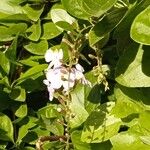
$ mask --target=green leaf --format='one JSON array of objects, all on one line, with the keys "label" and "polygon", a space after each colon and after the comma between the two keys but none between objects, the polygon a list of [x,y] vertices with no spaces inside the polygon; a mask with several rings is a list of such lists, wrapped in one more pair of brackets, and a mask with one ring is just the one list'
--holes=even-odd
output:
[{"label": "green leaf", "polygon": [[19,77],[21,78],[19,78],[14,82],[18,82],[18,84],[19,84],[25,80],[30,78],[35,77],[33,76],[41,72],[45,69],[47,68],[47,64],[41,64],[43,65],[38,65],[33,67],[29,69],[24,73]]},{"label": "green leaf", "polygon": [[1,112],[6,109],[9,109],[11,104],[12,104],[12,102],[9,97],[7,93],[6,93],[1,90],[0,91],[0,110]]},{"label": "green leaf", "polygon": [[84,125],[84,127],[82,133],[81,139],[83,142],[90,143],[97,143],[101,142],[106,141],[113,136],[117,134],[121,124],[121,119],[117,118],[112,115],[110,115],[110,112],[114,106],[114,103],[112,102],[108,102],[103,104],[90,114],[90,115],[87,119]]},{"label": "green leaf", "polygon": [[21,104],[17,110],[16,109],[15,115],[18,117],[22,117],[22,118],[26,116],[27,114],[27,105],[25,104]]},{"label": "green leaf", "polygon": [[90,46],[92,46],[98,42],[99,41],[103,39],[107,36],[108,36],[108,33],[113,30],[113,27],[114,29],[116,25],[120,22],[126,11],[126,9],[124,8],[120,9],[117,9],[111,12],[105,17],[100,21],[90,30],[89,35],[89,42]]},{"label": "green leaf", "polygon": [[0,11],[1,12],[9,14],[13,14],[22,13],[22,10],[20,6],[19,5],[15,5],[12,3],[10,3],[10,0],[1,0]]},{"label": "green leaf", "polygon": [[5,54],[7,58],[8,58],[11,63],[10,72],[10,76],[11,78],[14,74],[15,68],[17,66],[15,66],[17,58],[17,47],[18,41],[18,37],[17,35],[9,47],[6,51]]},{"label": "green leaf", "polygon": [[27,24],[25,23],[18,23],[16,24],[12,24],[9,29],[8,31],[8,33],[9,31],[12,36],[16,35],[20,35],[24,33],[25,33],[25,32],[27,28]]},{"label": "green leaf", "polygon": [[74,128],[79,126],[86,120],[88,116],[88,112],[85,110],[84,105],[84,98],[85,100],[84,93],[84,86],[79,84],[73,91],[72,93],[71,91],[71,102],[69,103],[69,107],[72,115],[70,115],[69,124],[71,128]]},{"label": "green leaf", "polygon": [[143,128],[148,130],[150,133],[150,120],[148,119],[150,116],[150,111],[148,110],[146,111],[144,111],[144,112],[140,114],[139,120],[140,124]]},{"label": "green leaf", "polygon": [[131,87],[149,87],[150,83],[150,79],[149,58],[150,56],[149,47],[143,47],[135,43],[133,43],[126,49],[125,53],[121,56],[116,68],[116,81],[120,84],[124,86]]},{"label": "green leaf", "polygon": [[144,105],[142,105],[142,102],[146,101],[150,98],[147,98],[143,93],[143,92],[137,89],[133,88],[129,88],[118,85],[117,85],[114,92],[115,94],[116,104],[112,111],[112,115],[113,114],[117,117],[122,118],[127,117],[129,115],[142,112],[144,109]]},{"label": "green leaf", "polygon": [[150,136],[140,136],[141,141],[145,144],[149,145],[150,147]]},{"label": "green leaf", "polygon": [[57,119],[51,123],[52,124],[47,126],[47,130],[48,130],[54,134],[57,135],[64,135],[64,128],[62,124],[57,121]]},{"label": "green leaf", "polygon": [[26,120],[27,118],[27,122],[19,128],[19,130],[18,134],[17,143],[21,143],[22,139],[26,136],[29,131],[29,129],[35,126],[36,126],[35,122],[37,119],[33,117],[27,117]]},{"label": "green leaf", "polygon": [[[91,88],[92,87],[85,87],[85,93],[84,91],[85,95],[86,99],[85,97],[86,100],[85,104],[86,110],[87,110],[89,114],[93,111],[100,105],[102,93],[101,86],[97,84],[96,85]],[[92,81],[91,83],[93,83]],[[93,77],[93,74],[92,75]]]},{"label": "green leaf", "polygon": [[35,150],[35,148],[27,146],[22,149],[24,150]]},{"label": "green leaf", "polygon": [[38,41],[41,35],[41,30],[40,19],[38,22],[34,24],[26,30],[26,32],[28,39],[32,40],[33,41]]},{"label": "green leaf", "polygon": [[8,0],[9,2],[10,3],[16,5],[18,5],[22,3],[26,2],[26,0]]},{"label": "green leaf", "polygon": [[46,51],[48,48],[48,44],[47,40],[39,40],[41,41],[34,42],[30,41],[27,45],[24,45],[24,48],[28,51],[33,54],[40,55],[44,55]]},{"label": "green leaf", "polygon": [[62,30],[58,29],[54,23],[52,22],[47,22],[43,24],[43,31],[41,39],[51,39],[56,37],[62,33]]},{"label": "green leaf", "polygon": [[8,143],[9,142],[3,141],[1,141],[0,144],[0,149],[2,150],[6,149],[6,147]]},{"label": "green leaf", "polygon": [[148,0],[145,0],[141,1],[137,3],[136,2],[130,6],[125,16],[121,22],[117,27],[114,33],[114,36],[117,40],[117,47],[118,51],[122,52],[125,48],[129,46],[130,42],[130,31],[132,23],[136,16],[148,6],[150,5],[150,1]]},{"label": "green leaf", "polygon": [[73,30],[73,25],[75,29],[75,19],[68,14],[64,9],[57,8],[53,7],[55,8],[52,8],[51,13],[51,17],[53,22],[58,26],[63,29],[71,31],[69,30]]},{"label": "green leaf", "polygon": [[107,0],[107,2],[106,2],[102,0],[80,0],[80,3],[79,0],[77,1],[81,4],[80,5],[84,11],[88,14],[90,14],[90,16],[99,17],[105,13],[107,11],[115,4],[117,0]]},{"label": "green leaf", "polygon": [[14,100],[24,102],[26,98],[26,94],[25,89],[24,89],[20,87],[16,87],[13,89],[12,90],[10,94],[10,98]]},{"label": "green leaf", "polygon": [[27,16],[26,14],[9,14],[1,13],[0,11],[0,23],[8,23],[9,25],[10,21],[12,23],[18,23],[16,22],[21,23],[22,21],[22,23],[26,22],[29,23],[31,21]]},{"label": "green leaf", "polygon": [[63,135],[64,133],[64,129],[63,124],[59,123],[58,120],[59,118],[60,122],[64,120],[62,120],[61,112],[60,114],[57,110],[57,108],[60,108],[59,104],[58,106],[55,104],[50,104],[47,106],[42,108],[38,111],[38,115],[40,115],[40,117],[39,124],[41,125],[47,130],[51,132],[56,135]]},{"label": "green leaf", "polygon": [[9,41],[13,39],[12,34],[11,34],[8,32],[9,28],[9,27],[1,25],[0,26],[0,31],[2,35],[0,37],[0,41]]},{"label": "green leaf", "polygon": [[27,28],[27,24],[25,23],[20,23],[16,24],[13,24],[8,26],[0,25],[0,30],[1,36],[0,37],[0,41],[9,41],[13,40],[16,36],[16,35],[23,34]]},{"label": "green leaf", "polygon": [[88,20],[88,19],[90,16],[90,14],[88,14],[85,12],[84,11],[80,5],[78,0],[62,0],[62,3],[64,7],[69,13],[78,18]]},{"label": "green leaf", "polygon": [[8,141],[12,141],[13,143],[13,126],[11,121],[9,117],[2,113],[0,113],[0,123],[1,121],[0,126],[0,131],[1,129],[0,133],[1,131],[0,138],[1,140]]},{"label": "green leaf", "polygon": [[20,60],[19,62],[25,65],[33,67],[34,66],[39,65],[39,62],[35,61],[34,61],[29,58],[29,59]]},{"label": "green leaf", "polygon": [[83,142],[81,140],[81,133],[83,132],[79,131],[75,130],[77,131],[74,131],[71,135],[71,139],[73,143],[75,150],[110,150],[111,148],[112,147],[110,142],[108,141],[100,143],[89,143],[91,144]]},{"label": "green leaf", "polygon": [[149,6],[136,17],[132,24],[130,34],[132,39],[139,43],[147,45],[150,45],[150,39],[149,41],[150,37],[150,6]]},{"label": "green leaf", "polygon": [[76,131],[78,130],[74,131],[71,135],[71,139],[74,146],[76,150],[91,150],[91,148],[89,144],[87,143],[82,142],[81,139],[81,131]]},{"label": "green leaf", "polygon": [[107,11],[115,4],[116,0],[107,0],[107,3],[102,0],[62,0],[62,2],[67,11],[74,16],[78,18],[87,20],[91,17],[93,16],[95,17],[99,17],[105,13]]},{"label": "green leaf", "polygon": [[54,105],[51,104],[47,106],[40,109],[39,108],[38,114],[46,117],[47,118],[57,118],[57,117],[59,114],[57,110],[56,111],[57,107],[57,106],[53,104]]},{"label": "green leaf", "polygon": [[[10,69],[10,65],[9,61],[5,55],[5,53],[1,52],[0,53],[0,68],[1,66],[0,70],[1,70],[1,67],[5,73],[8,74],[9,74]],[[2,71],[0,71],[0,72],[1,72]]]},{"label": "green leaf", "polygon": [[11,88],[8,77],[6,76],[3,77],[1,77],[0,84],[5,85],[5,86],[7,89],[8,90],[4,89],[7,90],[4,92],[9,93]]},{"label": "green leaf", "polygon": [[38,137],[43,136],[49,136],[49,131],[42,128],[40,127],[42,126],[37,126],[37,127],[32,129],[32,131],[36,133]]},{"label": "green leaf", "polygon": [[125,133],[121,132],[123,133],[120,133],[115,136],[111,138],[111,142],[113,146],[113,149],[116,150],[121,150],[125,149],[136,150],[142,149],[143,150],[148,150],[150,147],[150,146],[146,145],[147,144],[142,143],[136,134],[134,134],[126,132]]},{"label": "green leaf", "polygon": [[17,55],[16,57],[17,49],[17,41],[18,37],[16,37],[13,41],[8,49],[7,49],[6,53],[5,53],[7,58],[12,61],[15,62],[17,58],[16,59]]},{"label": "green leaf", "polygon": [[23,12],[32,20],[34,21],[38,21],[43,11],[44,7],[44,6],[40,4],[38,5],[39,4],[34,5],[30,4],[27,4],[22,7],[23,8]]}]

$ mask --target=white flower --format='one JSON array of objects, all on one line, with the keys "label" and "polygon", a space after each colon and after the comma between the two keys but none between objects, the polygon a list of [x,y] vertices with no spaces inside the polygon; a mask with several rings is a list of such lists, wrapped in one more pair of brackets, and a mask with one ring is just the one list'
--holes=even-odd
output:
[{"label": "white flower", "polygon": [[47,79],[50,83],[52,88],[57,89],[58,89],[62,86],[62,82],[60,68],[59,66],[58,68],[48,69],[46,73],[46,77]]},{"label": "white flower", "polygon": [[84,71],[83,67],[79,64],[75,64],[77,65],[74,67],[76,67],[75,71],[76,79],[79,80],[83,78],[84,76],[83,71],[84,73]]},{"label": "white flower", "polygon": [[46,53],[45,56],[45,60],[50,63],[49,66],[46,71],[46,78],[43,82],[47,87],[49,94],[49,99],[52,100],[54,95],[55,91],[61,88],[65,93],[66,95],[70,89],[73,88],[76,82],[77,81],[78,81],[83,84],[86,84],[91,85],[91,83],[87,80],[86,79],[83,73],[84,71],[83,67],[79,64],[76,64],[75,67],[70,68],[63,65],[62,64],[61,60],[63,59],[63,53],[61,49],[53,51],[54,50],[49,49]]},{"label": "white flower", "polygon": [[46,62],[50,62],[49,67],[50,68],[54,66],[54,68],[58,67],[62,65],[61,61],[63,58],[63,53],[62,49],[56,50],[54,51],[50,49],[48,50],[47,51],[45,55],[45,58]]},{"label": "white flower", "polygon": [[55,90],[49,85],[47,88],[48,88],[49,96],[49,100],[52,101],[53,99]]},{"label": "white flower", "polygon": [[83,72],[84,72],[84,71],[83,67],[79,64],[75,64],[77,65],[75,66],[78,71]]},{"label": "white flower", "polygon": [[70,90],[68,89],[70,89],[74,86],[75,82],[76,81],[63,81],[63,87],[64,89],[62,90],[66,92]]}]

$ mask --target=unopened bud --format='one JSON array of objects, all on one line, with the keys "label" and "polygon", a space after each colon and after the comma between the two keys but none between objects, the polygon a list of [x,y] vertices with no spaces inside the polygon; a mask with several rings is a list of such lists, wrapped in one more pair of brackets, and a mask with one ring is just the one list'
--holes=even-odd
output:
[{"label": "unopened bud", "polygon": [[58,109],[57,107],[57,111],[60,112],[63,110],[59,107]]},{"label": "unopened bud", "polygon": [[95,56],[91,54],[87,55],[92,59],[96,59],[96,56]]},{"label": "unopened bud", "polygon": [[71,31],[67,31],[67,34],[71,34]]},{"label": "unopened bud", "polygon": [[69,134],[67,133],[64,134],[66,135],[64,136],[69,137]]},{"label": "unopened bud", "polygon": [[68,130],[69,129],[65,128],[65,131],[68,132]]},{"label": "unopened bud", "polygon": [[86,33],[85,36],[86,39],[90,38],[89,37],[88,33]]}]

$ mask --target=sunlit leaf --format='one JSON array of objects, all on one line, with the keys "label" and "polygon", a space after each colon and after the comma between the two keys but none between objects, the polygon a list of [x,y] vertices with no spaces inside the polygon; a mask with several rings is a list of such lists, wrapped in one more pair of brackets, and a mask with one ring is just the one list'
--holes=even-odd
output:
[{"label": "sunlit leaf", "polygon": [[32,77],[40,72],[42,72],[45,68],[46,70],[47,64],[41,64],[43,65],[38,65],[31,68],[21,75],[20,78],[18,78],[15,82],[21,83],[23,81],[27,79],[32,78]]},{"label": "sunlit leaf", "polygon": [[124,132],[126,133],[120,133],[115,136],[111,138],[111,142],[113,146],[113,147],[115,150],[130,149],[134,150],[141,149],[146,150],[150,148],[150,146],[149,146],[145,144],[141,141],[140,140],[136,134],[128,133]]},{"label": "sunlit leaf", "polygon": [[8,74],[10,69],[10,65],[9,61],[5,55],[5,53],[0,52],[0,68],[1,66],[0,71],[2,67],[2,69],[6,72],[4,73]]},{"label": "sunlit leaf", "polygon": [[34,24],[29,28],[26,30],[27,35],[28,39],[32,40],[33,41],[38,41],[41,35],[41,30],[40,19],[38,22]]},{"label": "sunlit leaf", "polygon": [[14,5],[14,4],[9,1],[11,0],[1,0],[0,11],[1,12],[9,14],[13,14],[22,13],[22,10],[20,6],[18,5]]},{"label": "sunlit leaf", "polygon": [[48,48],[48,44],[47,40],[39,40],[41,41],[33,42],[31,40],[28,44],[24,45],[24,48],[28,51],[33,54],[40,55],[44,55],[46,51]]},{"label": "sunlit leaf", "polygon": [[150,52],[148,47],[142,47],[142,46],[135,43],[132,43],[126,50],[124,54],[121,56],[116,68],[116,81],[120,84],[129,87],[149,87],[150,83],[150,76],[149,78],[150,73],[149,64],[149,60]]},{"label": "sunlit leaf", "polygon": [[52,22],[46,22],[48,23],[44,23],[43,26],[43,31],[41,39],[51,39],[56,37],[62,33],[62,30],[58,29],[54,23]]},{"label": "sunlit leaf", "polygon": [[25,4],[27,5],[23,6],[23,11],[31,20],[36,21],[39,19],[43,11],[43,7],[44,9],[43,5],[35,5]]},{"label": "sunlit leaf", "polygon": [[13,134],[14,130],[13,132],[13,126],[11,121],[9,117],[2,113],[0,113],[0,123],[1,121],[0,126],[0,130],[1,134],[0,135],[0,139],[6,141],[12,141],[13,143]]},{"label": "sunlit leaf", "polygon": [[17,110],[16,109],[15,115],[18,117],[25,117],[27,114],[27,105],[25,104],[21,104]]},{"label": "sunlit leaf", "polygon": [[118,24],[124,15],[126,11],[126,9],[122,8],[124,9],[119,9],[115,10],[110,13],[96,24],[90,31],[89,34],[89,41],[91,46],[92,46],[97,43],[97,42],[101,40],[107,36],[110,31]]},{"label": "sunlit leaf", "polygon": [[149,6],[136,17],[131,27],[131,38],[137,42],[142,44],[149,45],[150,45],[150,6]]},{"label": "sunlit leaf", "polygon": [[20,127],[19,130],[18,134],[17,143],[21,143],[21,140],[26,136],[29,131],[29,129],[37,125],[34,123],[36,120],[36,118],[32,117],[27,117],[27,122]]},{"label": "sunlit leaf", "polygon": [[73,15],[74,16],[78,18],[85,19],[87,19],[93,16],[95,17],[99,17],[103,14],[108,10],[115,4],[116,0],[108,0],[107,3],[102,0],[95,0],[97,1],[91,0],[62,0],[62,2],[67,11]]},{"label": "sunlit leaf", "polygon": [[83,128],[81,139],[83,142],[90,143],[97,143],[101,142],[106,141],[110,138],[118,133],[119,128],[121,124],[121,119],[119,118],[117,118],[112,115],[110,115],[110,112],[114,106],[114,103],[113,103],[109,102],[111,103],[106,103],[97,108],[95,111],[93,111],[87,119],[84,125],[84,130]]},{"label": "sunlit leaf", "polygon": [[57,25],[63,29],[68,30],[73,30],[73,26],[75,29],[75,19],[68,14],[64,9],[56,8],[54,7],[51,11],[51,17],[53,22]]},{"label": "sunlit leaf", "polygon": [[24,89],[20,87],[17,87],[13,89],[12,90],[10,94],[10,98],[17,101],[23,101],[21,102],[25,101],[26,97],[26,94],[25,89]]},{"label": "sunlit leaf", "polygon": [[86,120],[88,116],[88,112],[85,110],[84,105],[84,86],[78,85],[75,90],[71,93],[72,100],[69,105],[69,107],[71,111],[71,114],[73,115],[70,115],[69,124],[71,128],[74,128],[79,126]]},{"label": "sunlit leaf", "polygon": [[144,109],[144,105],[140,103],[143,102],[143,103],[149,99],[150,98],[145,97],[145,96],[142,91],[137,89],[124,87],[119,85],[117,87],[116,85],[115,92],[114,90],[115,94],[116,104],[114,108],[113,109],[112,113],[116,116],[120,118],[123,118],[128,116],[129,115],[142,112]]}]

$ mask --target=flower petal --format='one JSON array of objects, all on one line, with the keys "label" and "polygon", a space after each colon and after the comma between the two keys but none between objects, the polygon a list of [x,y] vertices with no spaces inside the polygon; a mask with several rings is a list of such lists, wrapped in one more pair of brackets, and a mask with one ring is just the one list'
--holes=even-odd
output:
[{"label": "flower petal", "polygon": [[48,88],[49,96],[49,100],[52,101],[53,99],[54,94],[55,90],[50,86],[46,87]]},{"label": "flower petal", "polygon": [[78,71],[83,72],[84,72],[84,68],[79,64],[75,64],[77,65],[75,66]]},{"label": "flower petal", "polygon": [[48,86],[50,84],[48,80],[44,79],[43,82],[44,84]]},{"label": "flower petal", "polygon": [[48,62],[52,61],[53,59],[54,54],[52,50],[50,49],[46,51],[45,56],[45,61]]},{"label": "flower petal", "polygon": [[69,91],[69,89],[73,87],[75,83],[75,82],[64,81],[62,82],[64,90],[63,88],[64,91]]}]

